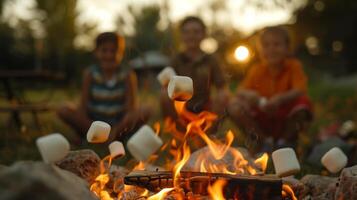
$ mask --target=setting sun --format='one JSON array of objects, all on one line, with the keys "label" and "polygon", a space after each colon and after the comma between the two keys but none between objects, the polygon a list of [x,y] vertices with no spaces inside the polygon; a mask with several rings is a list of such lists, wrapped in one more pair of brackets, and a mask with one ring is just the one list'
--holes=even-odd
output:
[{"label": "setting sun", "polygon": [[248,60],[250,56],[250,54],[249,50],[246,46],[240,45],[242,46],[239,46],[235,49],[234,56],[237,60],[241,62],[244,61]]}]

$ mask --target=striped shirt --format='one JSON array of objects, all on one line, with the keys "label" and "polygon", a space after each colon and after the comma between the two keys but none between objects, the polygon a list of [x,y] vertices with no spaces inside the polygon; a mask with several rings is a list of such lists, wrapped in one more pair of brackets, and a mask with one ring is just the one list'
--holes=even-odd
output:
[{"label": "striped shirt", "polygon": [[125,95],[128,89],[127,80],[126,82],[128,73],[124,71],[118,71],[111,81],[107,81],[105,80],[101,71],[100,67],[96,65],[92,65],[90,68],[91,84],[90,83],[89,99],[88,108],[90,117],[94,120],[101,120],[111,124],[115,123],[123,116],[125,109],[126,100]]}]

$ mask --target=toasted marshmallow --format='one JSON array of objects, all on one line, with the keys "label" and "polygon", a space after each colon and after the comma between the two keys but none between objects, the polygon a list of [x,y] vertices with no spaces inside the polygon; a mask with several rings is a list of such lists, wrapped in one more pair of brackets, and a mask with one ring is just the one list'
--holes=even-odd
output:
[{"label": "toasted marshmallow", "polygon": [[293,175],[298,172],[300,171],[300,165],[296,156],[295,151],[291,148],[283,148],[277,150],[272,153],[272,158],[276,174],[280,177],[285,177]]},{"label": "toasted marshmallow", "polygon": [[101,121],[94,121],[91,125],[87,133],[87,141],[91,143],[102,143],[106,142],[108,138],[110,133],[111,127],[108,123]]},{"label": "toasted marshmallow", "polygon": [[141,161],[145,161],[162,146],[163,143],[160,137],[158,137],[152,129],[148,125],[144,125],[129,139],[127,143],[127,147],[129,151],[134,157],[136,160]]},{"label": "toasted marshmallow", "polygon": [[172,100],[181,101],[187,101],[192,98],[193,94],[193,82],[191,78],[186,76],[173,76],[170,80],[169,84],[168,85],[168,95]]},{"label": "toasted marshmallow", "polygon": [[348,159],[347,157],[340,148],[336,147],[335,147],[331,149],[321,158],[321,163],[332,173],[337,173],[347,165]]},{"label": "toasted marshmallow", "polygon": [[176,75],[176,73],[172,67],[169,66],[165,68],[157,75],[157,80],[159,81],[162,86],[163,84],[163,86],[168,84],[171,78]]},{"label": "toasted marshmallow", "polygon": [[43,136],[39,138],[36,140],[36,144],[38,148],[44,162],[49,163],[53,163],[59,161],[65,157],[69,152],[70,148],[70,145],[66,138],[62,135],[58,133],[54,133],[49,135]]},{"label": "toasted marshmallow", "polygon": [[114,158],[118,156],[119,157],[121,157],[125,155],[125,151],[124,147],[122,143],[118,141],[116,141],[112,142],[108,147],[110,152],[111,157]]}]

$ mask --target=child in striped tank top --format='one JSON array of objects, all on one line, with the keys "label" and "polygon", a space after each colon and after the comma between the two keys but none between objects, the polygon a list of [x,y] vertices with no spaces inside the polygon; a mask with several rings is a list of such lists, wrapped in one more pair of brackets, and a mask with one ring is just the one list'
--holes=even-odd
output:
[{"label": "child in striped tank top", "polygon": [[147,120],[150,112],[145,108],[139,108],[137,104],[136,91],[137,93],[137,80],[134,72],[126,69],[120,64],[124,54],[125,43],[123,38],[115,33],[111,32],[106,32],[99,35],[96,40],[96,46],[94,52],[97,63],[91,66],[84,72],[80,105],[76,108],[68,105],[63,107],[58,110],[58,114],[61,119],[77,131],[82,138],[85,138],[85,134],[92,122],[97,120],[104,121],[112,125],[111,140],[117,139],[122,140]]}]

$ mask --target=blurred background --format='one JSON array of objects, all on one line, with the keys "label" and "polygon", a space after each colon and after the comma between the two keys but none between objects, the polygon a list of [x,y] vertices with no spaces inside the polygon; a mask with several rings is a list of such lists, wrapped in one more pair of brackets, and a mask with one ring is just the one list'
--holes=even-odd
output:
[{"label": "blurred background", "polygon": [[[180,20],[189,15],[201,16],[208,28],[208,37],[202,42],[201,47],[205,52],[217,54],[224,65],[226,77],[233,92],[250,65],[256,61],[255,38],[256,32],[265,26],[282,25],[287,27],[292,37],[293,49],[296,56],[301,59],[310,81],[309,90],[315,105],[315,120],[309,132],[301,140],[302,146],[309,146],[314,142],[318,134],[329,127],[347,120],[356,120],[355,111],[357,107],[356,89],[357,85],[357,2],[352,0],[202,0],[63,0],[59,1],[37,0],[0,0],[0,76],[2,82],[0,95],[0,163],[10,163],[19,159],[37,159],[39,156],[33,142],[38,136],[54,132],[61,132],[70,138],[74,135],[71,130],[58,120],[53,110],[65,101],[77,102],[80,92],[81,74],[84,68],[93,62],[92,51],[97,34],[104,31],[114,31],[124,35],[128,43],[124,62],[134,68],[139,77],[140,89],[140,99],[155,106],[157,111],[152,120],[156,121],[160,119],[158,104],[159,85],[154,77],[164,67],[168,65],[171,56],[180,50],[179,37],[177,26]],[[239,135],[239,130],[234,131]]]}]

